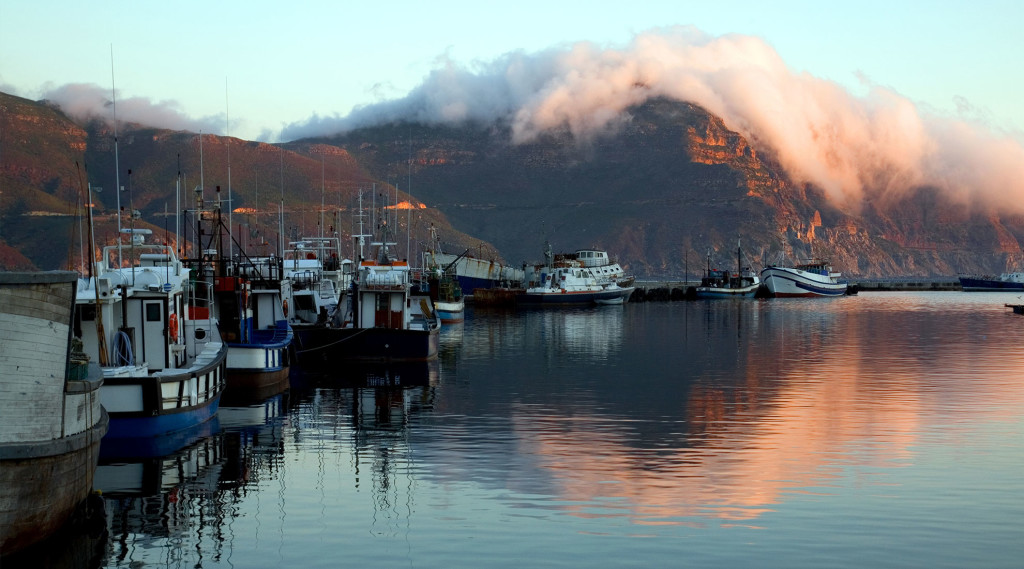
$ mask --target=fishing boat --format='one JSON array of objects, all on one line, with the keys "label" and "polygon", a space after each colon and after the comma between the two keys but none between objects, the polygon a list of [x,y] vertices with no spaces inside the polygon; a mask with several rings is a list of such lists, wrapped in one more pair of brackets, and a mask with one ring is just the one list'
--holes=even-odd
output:
[{"label": "fishing boat", "polygon": [[725,269],[712,269],[710,251],[707,257],[707,268],[699,286],[695,288],[696,297],[702,299],[735,298],[754,298],[761,284],[759,277],[750,267],[744,267],[742,261],[742,250],[738,244],[737,249],[737,270],[734,274]]},{"label": "fishing boat", "polygon": [[0,386],[0,552],[5,556],[22,550],[57,532],[86,500],[92,490],[100,443],[108,427],[108,418],[101,405],[99,391],[102,381],[101,371],[78,351],[72,335],[73,311],[78,274],[73,272],[0,272],[0,363],[5,371]]},{"label": "fishing boat", "polygon": [[195,238],[203,255],[183,261],[191,269],[196,293],[189,307],[197,317],[216,319],[223,340],[227,345],[225,399],[233,401],[258,401],[282,392],[289,387],[289,348],[293,338],[291,328],[284,314],[284,302],[282,294],[282,263],[279,257],[249,257],[239,246],[235,255],[225,254],[223,246],[224,237],[232,239],[223,222],[219,205],[213,209],[199,212],[202,230]]},{"label": "fishing boat", "polygon": [[282,268],[282,302],[288,323],[293,326],[322,323],[326,322],[328,315],[334,312],[351,278],[351,269],[346,269],[351,263],[342,263],[336,239],[304,238],[290,243],[284,254]]},{"label": "fishing boat", "polygon": [[431,243],[430,250],[424,254],[424,263],[427,273],[427,283],[429,294],[435,309],[443,325],[463,322],[465,317],[465,298],[455,276],[455,266],[461,257],[457,257],[455,261],[443,266],[435,264],[441,249],[440,242],[435,228],[432,224],[430,228]]},{"label": "fishing boat", "polygon": [[793,267],[767,266],[761,272],[761,278],[771,295],[777,297],[828,297],[846,295],[848,283],[839,280],[841,273],[833,272],[831,266],[827,261],[819,259],[813,259],[802,264],[798,264]]},{"label": "fishing boat", "polygon": [[545,250],[545,263],[534,267],[529,273],[528,287],[516,295],[516,304],[520,306],[598,304],[621,304],[627,301],[634,290],[634,286],[620,286],[617,282],[595,272],[594,268],[585,266],[580,260],[563,257],[557,257],[552,254],[550,244],[547,244]]},{"label": "fishing boat", "polygon": [[100,399],[110,418],[110,427],[105,439],[161,436],[208,420],[215,415],[225,386],[225,369],[228,347],[221,339],[217,318],[209,312],[189,309],[194,305],[196,290],[191,271],[179,260],[172,246],[145,244],[149,229],[122,229],[121,234],[130,238],[130,242],[104,247],[102,260],[94,264],[88,277],[79,279],[76,297],[74,331],[92,361],[99,362],[103,376]]},{"label": "fishing boat", "polygon": [[386,224],[384,240],[369,244],[376,251],[372,258],[360,258],[355,280],[339,306],[325,321],[294,326],[294,351],[299,365],[304,371],[323,372],[337,371],[342,362],[379,362],[432,360],[438,355],[440,320],[428,293],[413,285],[410,266],[407,260],[399,260],[390,253],[396,243],[387,241]]},{"label": "fishing boat", "polygon": [[289,387],[290,347],[293,340],[293,331],[284,314],[280,259],[273,257],[236,259],[229,274],[214,279],[214,295],[224,336],[228,344],[226,398],[231,401],[258,401],[280,393]]},{"label": "fishing boat", "polygon": [[1013,273],[1004,273],[998,276],[986,275],[958,275],[962,290],[966,292],[1013,292],[1024,291],[1024,273],[1019,272]]},{"label": "fishing boat", "polygon": [[607,251],[596,249],[579,249],[572,253],[566,254],[555,254],[554,259],[555,265],[576,263],[583,267],[590,269],[599,282],[613,282],[622,287],[632,286],[635,281],[635,277],[627,274],[621,265],[609,257]]},{"label": "fishing boat", "polygon": [[522,269],[506,265],[496,260],[479,258],[474,256],[468,250],[458,255],[439,251],[435,254],[429,253],[427,263],[439,266],[450,267],[464,297],[472,297],[475,290],[483,289],[519,287],[524,281],[524,273]]}]

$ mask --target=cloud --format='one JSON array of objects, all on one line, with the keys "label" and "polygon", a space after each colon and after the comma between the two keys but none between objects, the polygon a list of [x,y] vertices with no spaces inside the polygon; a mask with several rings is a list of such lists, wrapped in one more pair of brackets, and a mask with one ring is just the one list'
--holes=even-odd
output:
[{"label": "cloud", "polygon": [[[131,122],[153,127],[180,130],[215,132],[223,129],[225,123],[223,115],[197,119],[189,116],[181,110],[179,104],[172,100],[155,102],[146,97],[134,97],[124,98],[118,97],[116,101],[116,118],[119,123]],[[85,121],[97,119],[111,123],[114,118],[113,102],[110,91],[93,84],[84,84],[79,83],[45,88],[41,98],[57,104],[67,115],[76,120]]]},{"label": "cloud", "polygon": [[402,98],[359,107],[346,116],[318,116],[284,127],[281,140],[324,135],[389,121],[408,120],[429,123],[499,120],[511,126],[513,142],[528,142],[549,129],[568,128],[579,140],[595,136],[621,121],[629,107],[659,96],[694,103],[722,118],[728,127],[745,136],[758,150],[772,153],[795,182],[818,185],[839,205],[855,205],[865,198],[888,198],[921,186],[937,186],[956,199],[983,206],[1019,209],[1024,205],[1024,149],[1018,141],[985,125],[984,115],[964,100],[955,101],[961,114],[954,118],[931,112],[891,89],[875,85],[861,77],[868,94],[857,97],[836,83],[790,69],[771,46],[759,38],[741,35],[710,36],[692,27],[672,27],[639,34],[625,47],[617,48],[582,42],[534,53],[512,52],[492,61],[460,66],[445,56],[418,87]]}]

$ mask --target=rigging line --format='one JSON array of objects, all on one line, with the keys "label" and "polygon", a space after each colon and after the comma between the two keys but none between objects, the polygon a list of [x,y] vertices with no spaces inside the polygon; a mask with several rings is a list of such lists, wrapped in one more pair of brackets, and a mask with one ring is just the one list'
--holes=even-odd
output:
[{"label": "rigging line", "polygon": [[366,328],[347,337],[325,345],[314,348],[307,349],[301,350],[296,350],[296,353],[304,353],[322,350],[328,348],[332,346],[337,345],[354,338],[372,329],[373,328]]}]

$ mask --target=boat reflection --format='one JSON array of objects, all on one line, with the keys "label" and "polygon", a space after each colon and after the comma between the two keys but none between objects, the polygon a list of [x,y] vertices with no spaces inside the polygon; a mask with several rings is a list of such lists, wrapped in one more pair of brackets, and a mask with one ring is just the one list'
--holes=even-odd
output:
[{"label": "boat reflection", "polygon": [[292,385],[302,391],[320,387],[331,388],[382,387],[428,386],[438,384],[440,372],[440,363],[438,358],[426,361],[380,362],[344,362],[331,372],[315,373],[298,370],[292,372]]},{"label": "boat reflection", "polygon": [[186,436],[129,447],[125,445],[110,448],[97,469],[96,487],[102,494],[107,512],[107,542],[105,566],[136,566],[165,563],[166,559],[187,560],[189,566],[202,566],[204,558],[214,562],[231,551],[231,540],[224,535],[225,524],[236,517],[245,488],[273,476],[283,467],[286,394],[280,394],[249,406],[223,406],[212,420],[188,432]]}]

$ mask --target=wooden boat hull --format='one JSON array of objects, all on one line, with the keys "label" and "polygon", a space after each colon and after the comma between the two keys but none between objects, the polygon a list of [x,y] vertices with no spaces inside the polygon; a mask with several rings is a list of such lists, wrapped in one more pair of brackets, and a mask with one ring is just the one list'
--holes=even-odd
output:
[{"label": "wooden boat hull", "polygon": [[98,429],[86,434],[77,448],[68,452],[20,459],[0,459],[0,529],[0,550],[6,555],[23,549],[54,533],[64,525],[78,506],[87,498],[93,487],[93,478],[97,465],[101,437],[106,426],[105,421]]},{"label": "wooden boat hull", "polygon": [[0,272],[0,361],[4,362],[4,377],[0,384],[0,555],[13,554],[47,538],[63,526],[91,492],[101,439],[108,430],[108,417],[100,404],[101,373],[98,366],[87,364],[72,352],[72,318],[78,274],[69,272]]}]

